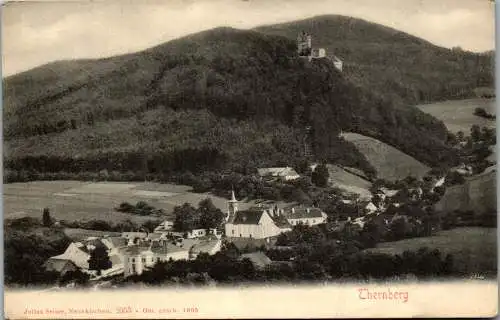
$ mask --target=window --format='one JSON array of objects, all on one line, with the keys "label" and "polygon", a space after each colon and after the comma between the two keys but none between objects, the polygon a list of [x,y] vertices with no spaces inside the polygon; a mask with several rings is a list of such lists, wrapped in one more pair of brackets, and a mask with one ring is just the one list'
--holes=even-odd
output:
[{"label": "window", "polygon": [[135,260],[133,257],[131,260],[134,264]]},{"label": "window", "polygon": [[242,234],[240,232],[240,237],[242,237]]},{"label": "window", "polygon": [[249,234],[249,237],[252,238],[252,234]]},{"label": "window", "polygon": [[144,258],[142,258],[142,262],[146,262],[146,259]]},{"label": "window", "polygon": [[233,228],[232,233],[233,236],[235,232]]},{"label": "window", "polygon": [[313,218],[312,222],[315,223],[315,220]]},{"label": "window", "polygon": [[160,262],[160,257],[157,257],[157,262]]}]

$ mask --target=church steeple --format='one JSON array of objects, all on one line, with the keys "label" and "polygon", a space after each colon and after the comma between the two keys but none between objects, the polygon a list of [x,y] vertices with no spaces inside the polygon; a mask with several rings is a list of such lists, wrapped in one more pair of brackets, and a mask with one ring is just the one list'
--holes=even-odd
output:
[{"label": "church steeple", "polygon": [[234,189],[231,192],[231,200],[228,201],[228,211],[226,220],[229,222],[230,222],[238,210],[238,201],[237,201],[235,196]]}]

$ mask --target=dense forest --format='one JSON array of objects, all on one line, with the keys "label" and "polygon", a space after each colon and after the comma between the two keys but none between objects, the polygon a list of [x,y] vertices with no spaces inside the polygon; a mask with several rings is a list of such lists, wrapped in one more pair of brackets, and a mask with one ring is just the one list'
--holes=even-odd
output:
[{"label": "dense forest", "polygon": [[[46,178],[56,174],[61,178],[80,175],[86,179],[98,177],[105,178],[132,176],[137,179],[167,179],[175,173],[236,172],[247,174],[259,166],[299,166],[303,161],[304,138],[310,138],[313,156],[307,160],[332,162],[358,168],[371,177],[377,176],[374,169],[352,144],[339,137],[339,131],[354,131],[377,138],[433,167],[457,163],[457,153],[448,143],[449,135],[443,123],[415,108],[402,104],[390,94],[382,95],[368,86],[361,86],[348,75],[337,71],[328,59],[309,62],[296,56],[295,41],[285,37],[228,28],[218,28],[184,37],[138,53],[96,60],[62,61],[49,64],[4,79],[5,92],[4,125],[4,157],[7,176],[6,182]],[[416,42],[424,50],[430,45],[424,42]],[[446,77],[451,76],[447,70],[442,70]],[[307,134],[305,127],[313,128]],[[441,98],[451,98],[445,93]]]}]

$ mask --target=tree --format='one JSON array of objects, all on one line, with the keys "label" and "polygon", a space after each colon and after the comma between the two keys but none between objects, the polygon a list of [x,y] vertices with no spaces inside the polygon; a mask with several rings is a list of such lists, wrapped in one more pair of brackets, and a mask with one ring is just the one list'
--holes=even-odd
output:
[{"label": "tree", "polygon": [[159,225],[159,221],[152,220],[148,220],[142,224],[142,228],[143,228],[149,232],[150,233],[152,233],[157,226]]},{"label": "tree", "polygon": [[312,174],[312,175],[311,179],[314,184],[319,187],[326,187],[328,184],[329,175],[328,168],[323,164],[319,164],[315,169]]},{"label": "tree", "polygon": [[52,224],[52,219],[50,215],[50,211],[49,208],[44,208],[43,211],[43,217],[42,222],[43,220],[43,225],[46,227],[50,227]]},{"label": "tree", "polygon": [[188,203],[186,203],[181,206],[176,206],[173,211],[175,218],[173,226],[174,230],[182,232],[191,230],[197,228],[199,225],[199,215],[196,209]]},{"label": "tree", "polygon": [[208,198],[203,200],[199,203],[199,207],[197,211],[199,214],[200,227],[207,229],[214,228],[218,228],[223,222],[225,218],[225,214],[219,209],[215,207],[210,198]]},{"label": "tree", "polygon": [[96,270],[99,276],[101,274],[101,270],[105,270],[111,268],[112,264],[106,249],[104,246],[98,246],[93,250],[91,251],[89,261],[88,259],[89,266],[89,270]]},{"label": "tree", "polygon": [[471,138],[473,142],[479,142],[481,139],[481,131],[479,126],[477,125],[473,125],[470,130],[471,134]]}]

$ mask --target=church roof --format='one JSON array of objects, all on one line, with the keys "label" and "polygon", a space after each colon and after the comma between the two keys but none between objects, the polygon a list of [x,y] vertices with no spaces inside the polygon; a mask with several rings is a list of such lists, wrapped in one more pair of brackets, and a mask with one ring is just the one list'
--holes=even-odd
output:
[{"label": "church roof", "polygon": [[262,216],[263,212],[263,210],[247,210],[243,211],[240,211],[236,212],[235,216],[232,223],[235,224],[258,224]]}]

